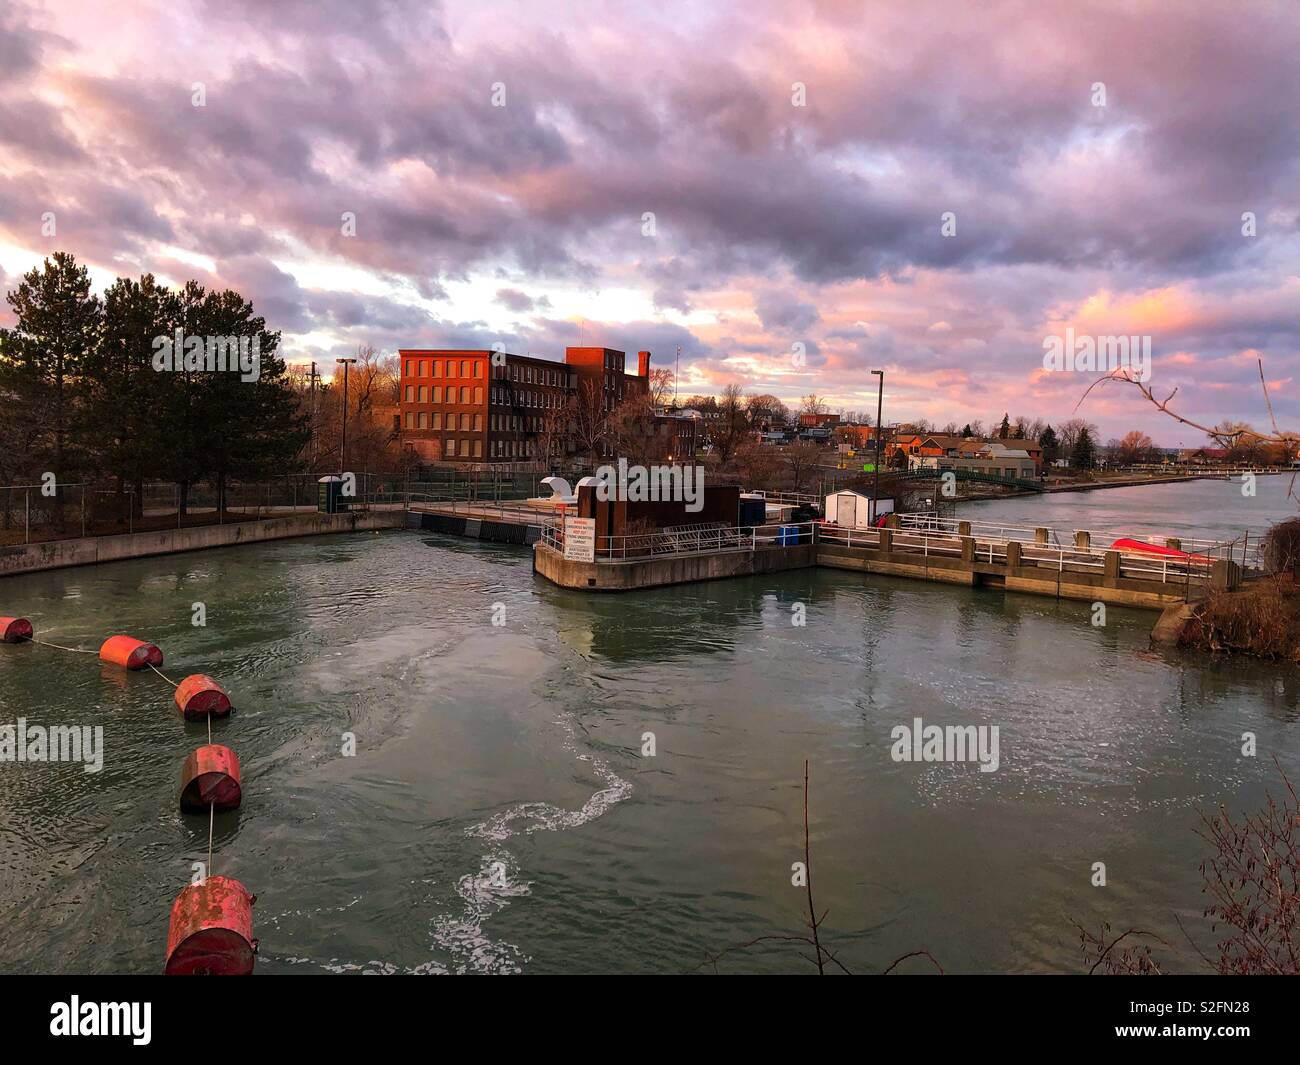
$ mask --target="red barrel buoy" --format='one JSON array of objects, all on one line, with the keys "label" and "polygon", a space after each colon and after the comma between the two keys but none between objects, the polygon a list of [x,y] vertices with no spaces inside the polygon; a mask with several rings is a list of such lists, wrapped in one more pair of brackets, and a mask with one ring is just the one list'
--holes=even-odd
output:
[{"label": "red barrel buoy", "polygon": [[33,638],[33,628],[31,622],[25,618],[0,617],[0,642],[7,643],[17,643]]},{"label": "red barrel buoy", "polygon": [[177,707],[187,720],[196,720],[208,715],[223,717],[231,713],[232,707],[228,694],[211,677],[201,674],[186,676],[175,690],[174,696]]},{"label": "red barrel buoy", "polygon": [[126,635],[116,635],[107,639],[100,648],[99,657],[105,662],[121,666],[129,670],[139,670],[151,665],[156,667],[163,665],[163,654],[157,646],[149,644]]},{"label": "red barrel buoy", "polygon": [[252,907],[255,899],[238,880],[214,875],[201,883],[188,885],[175,900],[170,915],[165,975],[249,975],[253,971],[257,942],[252,936]]},{"label": "red barrel buoy", "polygon": [[211,805],[219,812],[239,808],[242,796],[239,761],[234,751],[224,745],[210,744],[199,747],[188,756],[183,766],[181,776],[180,807],[183,812],[207,812]]}]

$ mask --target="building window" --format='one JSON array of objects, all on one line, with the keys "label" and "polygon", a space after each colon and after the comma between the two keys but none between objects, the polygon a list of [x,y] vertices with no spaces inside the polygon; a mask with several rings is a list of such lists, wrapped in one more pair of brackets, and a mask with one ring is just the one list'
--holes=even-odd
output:
[{"label": "building window", "polygon": [[404,392],[406,402],[412,402],[414,398],[414,386],[406,384]]},{"label": "building window", "polygon": [[413,412],[405,412],[405,427],[409,429],[414,427],[414,421]]},{"label": "building window", "polygon": [[428,387],[424,385],[420,385],[418,389],[418,402],[425,403],[428,401]]},{"label": "building window", "polygon": [[460,371],[459,376],[463,378],[468,378],[470,375],[469,362],[463,359],[460,363]]},{"label": "building window", "polygon": [[432,363],[432,369],[431,376],[435,378],[440,378],[442,375],[442,360],[434,360]]},{"label": "building window", "polygon": [[419,360],[417,363],[417,377],[425,377],[427,372],[427,361],[423,360]]},{"label": "building window", "polygon": [[474,458],[482,458],[482,443],[480,440],[476,440],[473,445],[474,449]]},{"label": "building window", "polygon": [[473,415],[473,431],[481,431],[482,427],[482,415],[477,413]]},{"label": "building window", "polygon": [[427,428],[427,416],[425,412],[418,412],[418,428],[423,429]]},{"label": "building window", "polygon": [[442,416],[440,412],[433,412],[432,417],[432,428],[436,429],[440,429],[441,427]]},{"label": "building window", "polygon": [[443,398],[443,390],[442,386],[432,386],[432,402],[437,403],[441,403]]},{"label": "building window", "polygon": [[470,389],[467,385],[460,388],[460,402],[463,404],[470,404]]},{"label": "building window", "polygon": [[475,361],[473,364],[473,376],[476,378],[480,378],[483,376],[482,372],[483,364],[479,361]]},{"label": "building window", "polygon": [[473,391],[473,401],[475,405],[481,405],[483,401],[483,388],[480,386],[476,386]]},{"label": "building window", "polygon": [[453,438],[449,438],[446,442],[446,455],[449,457],[456,457],[456,440]]}]

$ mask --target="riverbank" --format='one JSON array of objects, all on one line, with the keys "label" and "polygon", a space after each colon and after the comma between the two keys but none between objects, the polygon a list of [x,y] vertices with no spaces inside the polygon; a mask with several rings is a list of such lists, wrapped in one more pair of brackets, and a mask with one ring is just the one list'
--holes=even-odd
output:
[{"label": "riverbank", "polygon": [[1290,579],[1259,578],[1234,591],[1214,592],[1202,601],[1179,608],[1168,608],[1151,634],[1155,642],[1205,653],[1242,655],[1285,661],[1300,661],[1300,593]]},{"label": "riverbank", "polygon": [[160,555],[301,537],[404,527],[405,511],[398,507],[336,514],[312,512],[220,525],[208,525],[69,539],[0,547],[0,577]]}]

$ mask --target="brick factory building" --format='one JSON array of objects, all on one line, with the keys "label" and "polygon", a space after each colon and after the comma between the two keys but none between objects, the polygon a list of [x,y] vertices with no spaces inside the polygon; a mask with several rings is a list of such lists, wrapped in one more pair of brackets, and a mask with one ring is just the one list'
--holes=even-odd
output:
[{"label": "brick factory building", "polygon": [[[493,463],[530,463],[571,456],[578,450],[577,423],[587,419],[603,422],[627,400],[649,397],[650,351],[638,352],[637,374],[625,373],[625,352],[601,347],[567,347],[564,362],[489,350],[399,349],[401,438],[422,462]],[[655,433],[664,440],[664,458],[685,459],[695,456],[695,426],[678,417],[654,416]],[[601,457],[609,457],[609,446],[601,444]]]}]

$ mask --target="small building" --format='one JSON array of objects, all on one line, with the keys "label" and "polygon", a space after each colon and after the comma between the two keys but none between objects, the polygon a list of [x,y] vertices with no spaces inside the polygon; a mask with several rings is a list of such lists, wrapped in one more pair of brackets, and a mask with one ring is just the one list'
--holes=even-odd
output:
[{"label": "small building", "polygon": [[827,522],[849,529],[864,529],[873,527],[877,519],[894,512],[895,502],[892,497],[880,497],[877,508],[871,496],[851,489],[843,489],[825,496],[825,518]]}]

